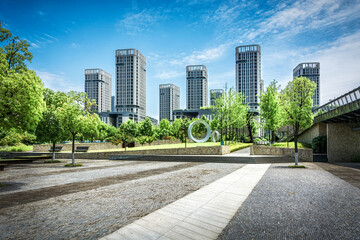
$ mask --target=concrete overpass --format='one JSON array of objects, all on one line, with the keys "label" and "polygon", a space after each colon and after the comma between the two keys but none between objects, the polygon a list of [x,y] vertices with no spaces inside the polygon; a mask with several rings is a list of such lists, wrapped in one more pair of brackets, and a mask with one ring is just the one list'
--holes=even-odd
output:
[{"label": "concrete overpass", "polygon": [[327,157],[329,162],[348,162],[356,158],[360,158],[360,85],[359,87],[317,108],[313,110],[314,118],[314,123],[312,127],[302,132],[299,138],[299,142],[304,142],[311,143],[313,138],[320,136],[327,136]]}]

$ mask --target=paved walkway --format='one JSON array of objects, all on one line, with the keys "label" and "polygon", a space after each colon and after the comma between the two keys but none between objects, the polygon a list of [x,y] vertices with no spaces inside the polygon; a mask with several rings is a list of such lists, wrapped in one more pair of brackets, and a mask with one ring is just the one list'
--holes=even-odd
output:
[{"label": "paved walkway", "polygon": [[174,240],[179,239],[183,240],[190,239],[216,239],[222,231],[228,224],[238,209],[246,199],[268,169],[271,164],[254,165],[250,164],[190,194],[185,197],[170,204],[128,225],[107,236],[103,237],[102,239],[167,239]]}]

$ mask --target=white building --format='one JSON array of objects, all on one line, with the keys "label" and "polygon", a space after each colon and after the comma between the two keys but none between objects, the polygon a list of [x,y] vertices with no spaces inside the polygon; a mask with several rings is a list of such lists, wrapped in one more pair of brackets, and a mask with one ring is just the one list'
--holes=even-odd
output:
[{"label": "white building", "polygon": [[301,63],[294,68],[293,71],[293,76],[294,78],[303,76],[304,77],[308,78],[312,81],[316,83],[316,87],[315,92],[312,98],[313,100],[313,106],[319,106],[320,104],[320,63],[318,62],[310,62],[306,63]]},{"label": "white building", "polygon": [[180,108],[180,88],[177,86],[173,84],[160,84],[159,87],[159,122],[163,119],[168,119],[169,121],[173,121],[173,111]]},{"label": "white building", "polygon": [[245,46],[240,46],[236,47],[236,51],[235,55],[236,61],[236,68],[235,72],[236,78],[235,87],[236,85],[236,91],[241,92],[245,98],[246,103],[248,103],[250,109],[258,109],[259,97],[260,93],[261,75],[261,50],[260,45],[247,45]]},{"label": "white building", "polygon": [[[138,122],[143,121],[146,116],[146,59],[141,53],[141,52],[135,49],[120,49],[116,51],[116,112],[132,113],[133,114],[128,114],[133,121]],[[118,125],[123,122],[121,116],[118,120]]]},{"label": "white building", "polygon": [[105,71],[97,68],[98,69],[85,69],[85,90],[90,100],[95,100],[97,106],[92,107],[93,112],[105,112],[111,110],[111,75]]},{"label": "white building", "polygon": [[186,101],[187,105],[187,109],[199,109],[202,107],[208,106],[208,72],[206,66],[202,65],[192,65],[186,67],[186,77],[187,81],[186,88],[187,96]]},{"label": "white building", "polygon": [[214,106],[215,104],[215,100],[222,96],[224,94],[224,90],[222,89],[211,89],[210,92],[210,106]]}]

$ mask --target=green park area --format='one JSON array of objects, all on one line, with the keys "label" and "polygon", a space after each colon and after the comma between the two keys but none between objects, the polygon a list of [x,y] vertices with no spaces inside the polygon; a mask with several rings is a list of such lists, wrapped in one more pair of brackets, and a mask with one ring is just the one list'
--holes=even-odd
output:
[{"label": "green park area", "polygon": [[[51,144],[55,154],[55,145],[68,140],[72,143],[72,153],[75,152],[76,142],[111,142],[116,145],[128,144],[137,142],[141,147],[127,148],[128,151],[138,150],[185,147],[185,143],[189,138],[189,134],[201,140],[209,130],[202,124],[196,124],[188,134],[189,125],[194,121],[202,120],[208,124],[212,132],[218,131],[217,143],[207,142],[202,144],[192,143],[187,143],[187,147],[208,146],[218,145],[222,142],[234,151],[249,146],[260,139],[275,142],[294,140],[294,144],[290,144],[297,152],[298,148],[309,147],[298,143],[298,136],[299,132],[311,126],[313,118],[311,110],[315,84],[305,77],[295,78],[281,91],[275,79],[260,96],[259,109],[254,111],[247,103],[244,95],[232,88],[224,92],[221,97],[216,98],[214,105],[210,107],[212,115],[210,119],[203,116],[199,119],[195,118],[176,119],[171,122],[163,118],[158,125],[154,125],[148,117],[139,123],[129,120],[116,127],[103,122],[94,110],[96,105],[95,100],[89,98],[85,92],[56,92],[44,86],[43,82],[34,71],[27,68],[26,62],[31,62],[33,57],[29,50],[29,42],[20,39],[0,24],[0,40],[2,44],[0,50],[0,142],[1,151],[31,151],[34,144]],[[182,143],[151,146],[146,146],[157,140],[173,140],[178,140]],[[280,136],[278,132],[279,127],[291,126],[292,130],[291,136]],[[272,145],[286,147],[287,143],[281,142]],[[72,164],[76,163],[72,154]],[[95,150],[99,151],[116,151],[114,150]]]}]

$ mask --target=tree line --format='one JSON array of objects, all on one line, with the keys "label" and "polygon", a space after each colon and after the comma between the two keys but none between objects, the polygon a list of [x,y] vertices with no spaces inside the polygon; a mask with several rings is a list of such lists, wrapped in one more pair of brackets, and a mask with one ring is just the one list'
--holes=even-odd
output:
[{"label": "tree line", "polygon": [[[75,141],[93,140],[110,141],[116,144],[133,142],[137,141],[141,144],[150,143],[156,139],[179,139],[185,143],[187,138],[187,129],[191,122],[199,119],[176,119],[172,124],[166,119],[161,120],[159,126],[154,126],[148,118],[138,124],[130,120],[121,125],[118,129],[102,122],[97,114],[93,113],[90,108],[96,103],[89,100],[84,92],[55,92],[44,87],[42,82],[35,72],[27,68],[26,62],[31,62],[32,56],[28,49],[29,45],[25,40],[21,40],[7,29],[0,23],[0,145],[13,145],[19,143],[37,143],[49,142],[53,144],[66,140],[71,140],[73,145],[72,152],[74,156],[74,145]],[[263,93],[259,94],[260,100],[260,121],[255,121],[253,113],[249,108],[243,95],[231,89],[215,100],[215,105],[211,107],[213,118],[211,122],[203,116],[203,120],[210,124],[211,130],[220,132],[220,140],[226,144],[230,141],[254,141],[253,137],[259,127],[269,132],[269,142],[273,141],[274,132],[281,126],[289,125],[294,127],[295,157],[297,162],[297,140],[300,129],[306,128],[312,124],[313,117],[311,112],[312,100],[316,84],[304,77],[300,77],[293,80],[281,91],[275,80],[271,83]],[[206,128],[198,123],[193,129],[193,135],[199,137],[203,136]]]}]

